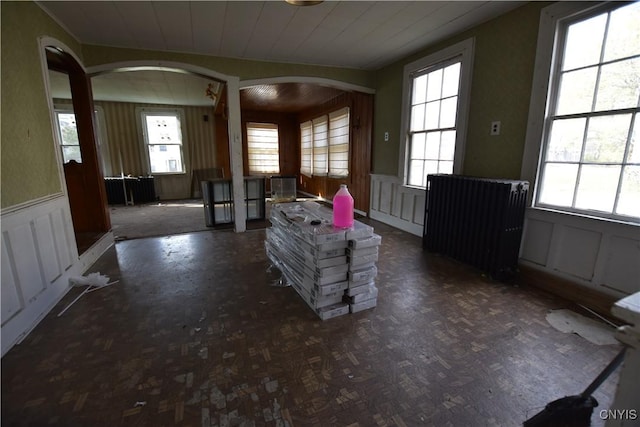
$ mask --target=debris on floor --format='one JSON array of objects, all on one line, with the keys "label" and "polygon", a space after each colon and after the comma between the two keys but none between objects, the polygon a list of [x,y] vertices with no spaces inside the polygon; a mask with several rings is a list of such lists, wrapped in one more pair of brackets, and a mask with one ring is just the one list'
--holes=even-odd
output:
[{"label": "debris on floor", "polygon": [[548,323],[556,329],[565,333],[574,333],[597,345],[612,345],[620,343],[614,336],[616,330],[598,321],[584,316],[567,309],[551,310],[546,316]]},{"label": "debris on floor", "polygon": [[59,317],[63,314],[84,295],[90,292],[118,283],[119,279],[109,283],[109,277],[98,272],[94,272],[84,276],[75,276],[70,278],[69,282],[71,286],[87,286],[82,293],[81,293],[56,316]]}]

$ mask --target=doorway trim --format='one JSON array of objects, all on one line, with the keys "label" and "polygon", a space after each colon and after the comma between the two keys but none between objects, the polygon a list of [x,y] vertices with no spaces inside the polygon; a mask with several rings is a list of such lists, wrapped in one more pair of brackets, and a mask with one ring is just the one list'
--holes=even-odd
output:
[{"label": "doorway trim", "polygon": [[[191,73],[201,77],[214,79],[227,84],[228,124],[228,135],[233,194],[234,200],[243,201],[244,197],[243,163],[242,152],[242,140],[240,108],[239,77],[223,74],[207,68],[192,64],[173,61],[135,60],[133,61],[122,61],[103,64],[87,67],[87,74],[91,77],[110,72],[143,70],[152,69],[166,71]],[[236,232],[246,232],[246,214],[243,203],[234,203],[234,226]]]}]

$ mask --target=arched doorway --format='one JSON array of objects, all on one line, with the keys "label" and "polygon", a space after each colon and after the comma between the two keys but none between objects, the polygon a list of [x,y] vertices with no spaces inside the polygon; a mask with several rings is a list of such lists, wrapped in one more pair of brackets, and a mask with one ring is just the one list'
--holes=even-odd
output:
[{"label": "arched doorway", "polygon": [[[215,92],[215,101],[209,100],[210,105],[214,107],[215,112],[210,110],[199,115],[199,121],[215,121],[215,150],[216,166],[225,171],[223,176],[232,178],[234,199],[242,200],[244,191],[242,171],[242,135],[240,131],[240,114],[238,88],[238,77],[227,76],[205,68],[189,64],[166,61],[127,61],[116,63],[104,64],[88,68],[89,73],[96,81],[107,75],[122,75],[126,74],[158,72],[168,75],[186,75],[204,82],[200,95],[204,99],[207,81],[223,90]],[[173,185],[173,188],[192,189],[194,180],[199,176],[193,169],[210,167],[214,164],[198,164],[202,158],[193,154],[189,166],[175,174],[161,172],[155,175],[156,181],[161,181],[160,185],[164,194],[171,193],[167,188]],[[142,134],[144,128],[137,117],[139,134],[129,138],[130,157],[138,157],[138,173],[152,174],[153,170],[148,146],[142,143]],[[120,151],[126,157],[126,153],[119,147],[113,147],[111,154],[115,164],[111,171],[117,173],[122,171],[126,174],[131,167],[122,167],[123,163],[127,166],[127,159],[119,159]],[[234,220],[235,230],[240,232],[245,230],[245,215],[241,204],[234,204]],[[187,156],[194,153],[186,153]]]},{"label": "arched doorway", "polygon": [[97,145],[94,118],[94,110],[90,79],[81,65],[71,53],[55,45],[46,45],[45,50],[47,66],[50,73],[60,73],[67,76],[71,95],[72,110],[68,112],[66,126],[61,125],[63,115],[54,113],[56,129],[54,130],[60,151],[66,191],[69,201],[76,243],[79,255],[88,249],[110,230],[111,226],[108,212],[99,152]]}]

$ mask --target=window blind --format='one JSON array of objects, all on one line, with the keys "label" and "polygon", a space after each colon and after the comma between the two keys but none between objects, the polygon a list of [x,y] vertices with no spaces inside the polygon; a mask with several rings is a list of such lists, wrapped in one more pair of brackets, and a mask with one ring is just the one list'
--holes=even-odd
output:
[{"label": "window blind", "polygon": [[247,145],[249,170],[250,174],[277,174],[280,172],[279,165],[279,151],[278,128],[277,124],[267,123],[247,123]]},{"label": "window blind", "polygon": [[328,169],[328,121],[327,116],[323,116],[316,119],[312,120],[313,128],[313,175],[327,175]]},{"label": "window blind", "polygon": [[335,176],[344,177],[349,175],[349,133],[350,129],[349,122],[349,107],[330,113],[329,118],[329,176]]},{"label": "window blind", "polygon": [[301,140],[301,165],[300,172],[305,175],[311,177],[313,172],[313,128],[311,120],[300,124]]}]

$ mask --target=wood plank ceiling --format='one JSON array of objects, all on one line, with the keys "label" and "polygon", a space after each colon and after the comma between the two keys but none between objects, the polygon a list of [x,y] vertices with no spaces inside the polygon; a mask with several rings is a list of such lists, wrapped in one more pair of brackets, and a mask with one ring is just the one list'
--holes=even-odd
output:
[{"label": "wood plank ceiling", "polygon": [[278,83],[280,84],[259,85],[244,89],[240,91],[240,102],[243,109],[259,111],[263,110],[267,110],[275,112],[294,113],[331,100],[344,92],[334,88],[305,83]]}]

